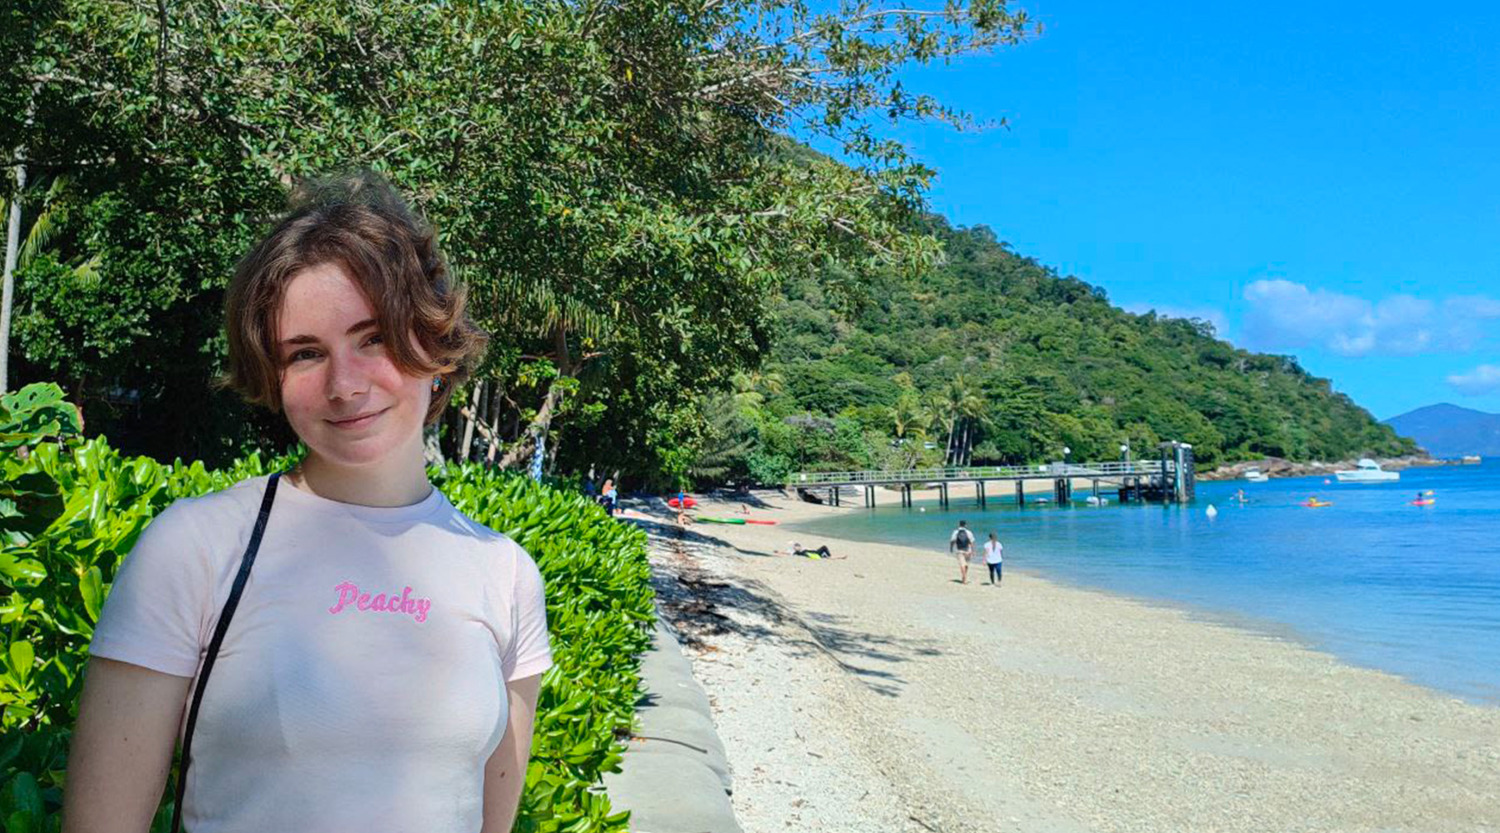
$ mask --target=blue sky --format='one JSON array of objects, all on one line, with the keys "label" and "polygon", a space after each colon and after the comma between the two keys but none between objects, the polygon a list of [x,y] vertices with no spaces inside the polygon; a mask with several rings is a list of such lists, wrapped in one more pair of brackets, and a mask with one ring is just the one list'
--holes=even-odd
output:
[{"label": "blue sky", "polygon": [[1315,3],[1302,6],[1045,0],[1019,4],[1046,26],[1043,35],[1026,45],[906,74],[906,84],[987,119],[1009,118],[1011,128],[959,133],[942,126],[903,126],[898,132],[919,159],[939,170],[930,205],[958,225],[987,224],[1020,252],[1101,287],[1122,307],[1209,318],[1235,345],[1290,354],[1382,418],[1440,400],[1500,412],[1500,65],[1500,4]]}]

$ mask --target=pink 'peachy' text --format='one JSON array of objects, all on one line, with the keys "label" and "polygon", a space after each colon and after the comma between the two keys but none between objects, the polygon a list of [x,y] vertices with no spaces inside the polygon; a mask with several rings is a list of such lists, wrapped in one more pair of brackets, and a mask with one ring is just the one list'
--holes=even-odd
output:
[{"label": "pink 'peachy' text", "polygon": [[334,590],[338,595],[338,600],[329,610],[329,614],[337,614],[347,607],[353,606],[359,611],[397,613],[414,616],[415,622],[424,623],[431,607],[431,600],[426,598],[411,598],[412,587],[406,586],[400,595],[380,593],[373,596],[368,593],[361,593],[359,587],[351,582],[345,581],[335,586]]}]

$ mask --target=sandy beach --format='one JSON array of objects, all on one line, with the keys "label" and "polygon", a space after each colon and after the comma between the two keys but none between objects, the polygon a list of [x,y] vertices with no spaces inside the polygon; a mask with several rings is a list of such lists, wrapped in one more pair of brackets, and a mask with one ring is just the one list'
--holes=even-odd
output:
[{"label": "sandy beach", "polygon": [[[980,564],[960,586],[953,558],[940,557],[943,541],[922,549],[795,536],[781,526],[695,524],[679,531],[665,512],[649,509],[656,577],[664,613],[679,631],[710,701],[735,774],[734,806],[746,833],[795,829],[835,831],[1500,831],[1500,709],[1472,705],[1381,672],[1357,668],[1289,640],[1197,618],[1182,610],[1048,582],[1009,561],[1003,586],[986,586]],[[762,493],[751,501],[749,516],[787,523],[838,510]],[[772,555],[794,538],[850,557],[830,561]],[[733,517],[742,503],[705,501],[700,514]]]}]

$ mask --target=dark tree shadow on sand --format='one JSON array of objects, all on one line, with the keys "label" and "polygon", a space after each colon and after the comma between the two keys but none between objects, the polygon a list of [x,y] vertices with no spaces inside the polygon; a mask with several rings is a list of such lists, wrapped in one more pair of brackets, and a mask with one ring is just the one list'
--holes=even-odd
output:
[{"label": "dark tree shadow on sand", "polygon": [[[715,500],[732,503],[739,503],[763,511],[776,510],[775,506],[767,502],[754,492],[719,489],[708,492],[707,496]],[[787,495],[783,490],[782,495]]]},{"label": "dark tree shadow on sand", "polygon": [[[761,582],[746,578],[721,579],[708,576],[697,565],[695,552],[710,547],[726,548],[753,557],[769,557],[766,553],[743,550],[698,529],[681,530],[674,524],[654,524],[658,529],[648,529],[657,552],[665,554],[666,565],[653,564],[653,579],[663,617],[673,628],[683,646],[697,650],[712,650],[711,637],[733,633],[750,640],[787,645],[798,657],[821,653],[875,693],[890,697],[899,696],[907,680],[884,666],[940,654],[931,641],[872,634],[849,626],[847,617],[821,612],[799,614]],[[730,609],[741,615],[731,617],[722,612]]]}]

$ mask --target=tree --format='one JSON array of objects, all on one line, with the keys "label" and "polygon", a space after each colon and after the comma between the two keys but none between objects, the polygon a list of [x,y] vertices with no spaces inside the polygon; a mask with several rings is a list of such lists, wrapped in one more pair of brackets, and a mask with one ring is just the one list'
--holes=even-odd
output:
[{"label": "tree", "polygon": [[[725,388],[735,372],[755,366],[769,345],[766,306],[784,280],[810,276],[851,306],[870,277],[887,270],[912,274],[936,258],[936,243],[913,222],[929,172],[880,135],[881,124],[912,118],[967,123],[964,116],[900,87],[894,69],[1015,42],[1031,30],[1026,17],[990,0],[919,9],[863,2],[816,8],[789,2],[612,4],[589,2],[446,4],[375,0],[281,7],[186,1],[147,14],[102,0],[45,5],[27,24],[28,37],[0,37],[0,90],[36,89],[34,122],[0,113],[0,147],[25,147],[35,169],[75,180],[79,207],[59,237],[59,264],[97,259],[104,290],[64,311],[22,285],[31,331],[23,363],[29,372],[65,373],[82,401],[105,402],[110,389],[136,392],[142,411],[169,412],[170,422],[134,437],[166,457],[185,447],[200,455],[224,444],[226,425],[247,422],[236,403],[193,396],[219,365],[216,311],[229,270],[274,213],[292,179],[346,165],[370,165],[390,175],[440,227],[453,271],[471,284],[474,310],[496,336],[496,358],[458,402],[471,403],[467,425],[450,416],[447,447],[506,444],[504,461],[526,459],[533,439],[550,433],[554,460],[575,459],[559,440],[591,444],[579,456],[609,453],[596,431],[567,433],[566,420],[626,426],[639,437],[673,437],[692,403],[607,415],[597,406],[643,401],[648,371],[665,375],[687,393]],[[810,152],[786,136],[817,136],[839,149],[843,162]],[[102,345],[82,334],[110,328],[114,335]],[[677,451],[641,455],[663,466]],[[112,427],[128,433],[128,413]]]},{"label": "tree", "polygon": [[8,391],[9,368],[8,357],[14,290],[14,273],[18,264],[22,218],[21,200],[26,186],[26,164],[18,160],[14,168],[16,186],[7,210],[7,227],[3,266],[3,287],[0,291],[0,394]]}]

